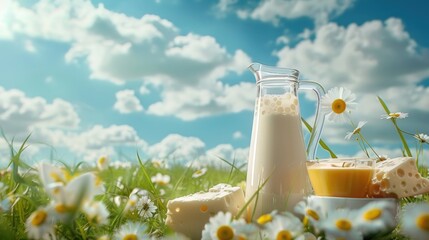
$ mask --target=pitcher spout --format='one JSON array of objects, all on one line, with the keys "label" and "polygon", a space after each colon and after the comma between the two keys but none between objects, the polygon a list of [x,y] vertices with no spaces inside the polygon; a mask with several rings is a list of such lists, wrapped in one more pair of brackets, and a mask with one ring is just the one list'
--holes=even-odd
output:
[{"label": "pitcher spout", "polygon": [[291,81],[298,81],[299,73],[299,71],[295,69],[278,67],[274,66],[269,66],[258,63],[252,63],[248,68],[254,75],[257,83],[258,82],[262,80],[273,79],[281,80],[280,79]]},{"label": "pitcher spout", "polygon": [[248,69],[253,73],[255,77],[257,82],[261,80],[262,78],[261,70],[263,65],[259,63],[252,63],[252,64],[248,66]]}]

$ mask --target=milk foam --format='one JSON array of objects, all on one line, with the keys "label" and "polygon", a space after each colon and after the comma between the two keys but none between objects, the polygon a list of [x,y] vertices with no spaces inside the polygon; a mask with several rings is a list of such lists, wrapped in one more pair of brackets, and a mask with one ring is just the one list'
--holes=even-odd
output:
[{"label": "milk foam", "polygon": [[268,114],[273,114],[290,115],[295,116],[299,114],[298,100],[297,97],[289,93],[281,95],[268,95],[258,98],[258,104],[256,109],[255,114],[259,114],[259,113],[263,115]]}]

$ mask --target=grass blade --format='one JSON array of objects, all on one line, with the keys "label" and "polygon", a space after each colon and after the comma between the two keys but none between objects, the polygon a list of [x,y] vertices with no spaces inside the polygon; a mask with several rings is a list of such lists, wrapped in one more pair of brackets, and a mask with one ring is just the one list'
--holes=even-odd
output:
[{"label": "grass blade", "polygon": [[[326,143],[321,139],[319,141],[319,145],[329,153],[331,158],[337,158],[336,154],[332,151]],[[301,118],[308,131],[310,132],[312,131],[312,127],[311,126],[305,119]]]},{"label": "grass blade", "polygon": [[[403,135],[401,130],[398,126],[395,118],[393,118],[389,119],[391,120],[395,128],[396,129],[401,141],[404,148],[408,157],[412,157],[412,155],[407,143]],[[379,101],[388,116],[391,113],[384,101],[380,98],[382,97],[377,96],[377,97]]]}]

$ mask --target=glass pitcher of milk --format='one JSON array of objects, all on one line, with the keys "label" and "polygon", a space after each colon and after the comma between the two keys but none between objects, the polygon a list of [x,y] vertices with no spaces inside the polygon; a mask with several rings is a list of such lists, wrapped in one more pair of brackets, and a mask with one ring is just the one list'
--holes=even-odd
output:
[{"label": "glass pitcher of milk", "polygon": [[[257,89],[252,132],[248,163],[246,189],[246,202],[251,200],[247,210],[247,220],[255,219],[264,214],[269,213],[274,210],[283,211],[292,211],[296,204],[311,193],[311,188],[306,167],[307,157],[314,160],[324,120],[320,113],[320,98],[325,92],[322,86],[314,82],[299,80],[299,70],[268,66],[253,62],[249,67],[256,79]],[[312,132],[308,141],[307,150],[305,146],[302,131],[301,118],[297,90],[306,89],[312,90],[316,93],[317,99],[316,117]]]}]

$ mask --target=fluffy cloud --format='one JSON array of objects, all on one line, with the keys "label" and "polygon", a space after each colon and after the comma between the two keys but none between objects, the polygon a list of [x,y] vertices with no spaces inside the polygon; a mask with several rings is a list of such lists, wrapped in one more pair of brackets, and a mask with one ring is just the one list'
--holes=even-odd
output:
[{"label": "fluffy cloud", "polygon": [[205,143],[198,138],[194,137],[187,137],[176,134],[170,134],[158,143],[153,145],[148,148],[148,155],[154,158],[165,159],[172,161],[176,161],[179,163],[189,162],[193,161],[203,155],[205,151]]},{"label": "fluffy cloud", "polygon": [[83,156],[84,160],[94,161],[99,157],[103,155],[113,155],[120,148],[130,147],[134,149],[138,149],[145,150],[147,147],[147,143],[139,137],[136,131],[133,127],[126,125],[113,125],[106,127],[99,125],[95,125],[90,129],[77,134],[72,133],[64,134],[63,144],[79,155]]},{"label": "fluffy cloud", "polygon": [[[380,116],[385,113],[376,97],[380,96],[385,100],[391,111],[410,112],[409,117],[398,122],[404,129],[413,133],[417,131],[428,132],[427,121],[429,114],[427,106],[429,88],[418,85],[421,81],[429,76],[429,57],[428,50],[419,46],[405,30],[400,19],[390,18],[383,22],[377,20],[364,23],[360,26],[353,24],[343,27],[333,23],[320,27],[315,33],[315,38],[303,40],[294,47],[286,46],[275,54],[279,57],[278,65],[291,67],[299,69],[308,78],[318,81],[327,89],[337,86],[343,86],[357,94],[358,102],[358,109],[351,115],[355,123],[362,120],[369,121],[362,131],[370,142],[382,146],[397,141],[395,130],[389,121],[381,120]],[[348,143],[343,139],[347,132],[353,130],[351,125],[340,125],[327,122],[322,136],[331,143],[342,144]]]},{"label": "fluffy cloud", "polygon": [[74,108],[70,103],[58,98],[53,100],[51,103],[40,97],[27,97],[24,92],[16,89],[7,90],[0,86],[0,119],[1,127],[8,135],[24,137],[22,134],[28,134],[38,128],[63,129],[73,129],[77,127],[80,121],[80,119]]},{"label": "fluffy cloud", "polygon": [[[42,0],[29,7],[25,7],[14,1],[3,0],[6,7],[0,13],[1,26],[0,39],[12,39],[19,36],[25,36],[69,43],[71,46],[64,57],[69,64],[84,59],[91,71],[90,78],[109,81],[118,84],[123,83],[128,80],[142,80],[146,85],[153,84],[162,89],[161,100],[156,102],[149,113],[163,115],[172,115],[187,120],[210,115],[212,109],[220,111],[234,111],[242,106],[226,107],[219,105],[217,100],[224,91],[235,86],[221,84],[221,79],[229,74],[241,74],[251,62],[250,58],[240,48],[231,54],[211,36],[203,36],[192,33],[180,36],[178,28],[169,21],[154,15],[145,15],[140,18],[136,18],[108,10],[101,4],[95,6],[89,1],[80,0],[74,1],[52,1]],[[194,108],[188,106],[189,99],[182,90],[190,86],[197,87],[203,91],[209,91],[214,88],[220,88],[204,105]],[[189,114],[179,114],[182,111],[196,111]],[[159,110],[159,106],[166,106],[165,110]],[[170,99],[171,95],[176,99],[173,103]],[[199,114],[199,109],[203,109],[204,114]]]},{"label": "fluffy cloud", "polygon": [[239,148],[235,149],[232,145],[228,144],[221,144],[208,150],[205,156],[202,157],[202,161],[209,165],[214,166],[230,167],[231,166],[220,159],[222,159],[245,171],[246,169],[248,157],[249,148]]},{"label": "fluffy cloud", "polygon": [[254,84],[242,82],[236,85],[223,85],[219,83],[216,87],[209,89],[201,89],[192,87],[188,87],[181,89],[165,91],[162,94],[164,101],[150,105],[147,112],[157,115],[169,115],[173,112],[175,112],[176,116],[184,120],[193,120],[197,118],[227,112],[239,112],[245,110],[251,110],[253,107],[255,95],[254,94]]},{"label": "fluffy cloud", "polygon": [[[7,90],[0,86],[0,127],[8,139],[14,139],[15,144],[19,144],[31,133],[29,140],[29,146],[24,155],[29,158],[41,150],[50,146],[54,146],[59,149],[67,149],[86,160],[93,160],[103,154],[113,155],[118,148],[131,147],[135,149],[146,149],[147,143],[139,137],[135,129],[127,125],[114,125],[106,127],[96,125],[88,130],[80,131],[80,119],[74,108],[70,103],[60,99],[54,99],[51,103],[40,97],[28,97],[22,91],[15,89]],[[8,152],[7,147],[0,149],[1,152]],[[6,146],[5,141],[0,139],[1,145]],[[2,157],[0,161],[5,161]],[[16,145],[13,147],[20,147]]]},{"label": "fluffy cloud", "polygon": [[206,149],[205,143],[201,139],[194,137],[187,137],[176,134],[170,134],[158,143],[155,144],[148,147],[148,155],[154,158],[164,159],[170,162],[183,163],[189,164],[191,163],[195,166],[208,165],[218,167],[231,167],[218,158],[222,158],[238,167],[244,167],[247,162],[248,154],[248,148],[235,148],[229,144],[222,144],[210,149]]},{"label": "fluffy cloud", "polygon": [[116,101],[114,105],[114,109],[121,113],[125,114],[134,112],[138,112],[143,110],[143,106],[141,104],[139,99],[135,96],[135,92],[132,90],[123,90],[116,93]]},{"label": "fluffy cloud", "polygon": [[277,25],[281,18],[292,19],[306,17],[313,19],[316,23],[317,26],[327,23],[330,18],[337,16],[341,14],[353,5],[354,0],[325,0],[321,1],[317,0],[307,0],[303,1],[297,0],[269,0],[265,1],[261,1],[254,9],[248,10],[240,10],[237,15],[242,18],[250,18],[266,22],[271,22]]},{"label": "fluffy cloud", "polygon": [[344,27],[331,23],[318,29],[314,40],[303,40],[294,47],[287,46],[275,53],[279,57],[278,65],[296,68],[304,73],[306,77],[313,79],[323,84],[325,88],[342,85],[346,86],[360,93],[375,93],[388,87],[399,86],[417,83],[429,75],[429,58],[428,49],[421,49],[405,30],[400,19],[390,18],[383,22],[376,20],[367,22],[360,26],[354,24]]}]

